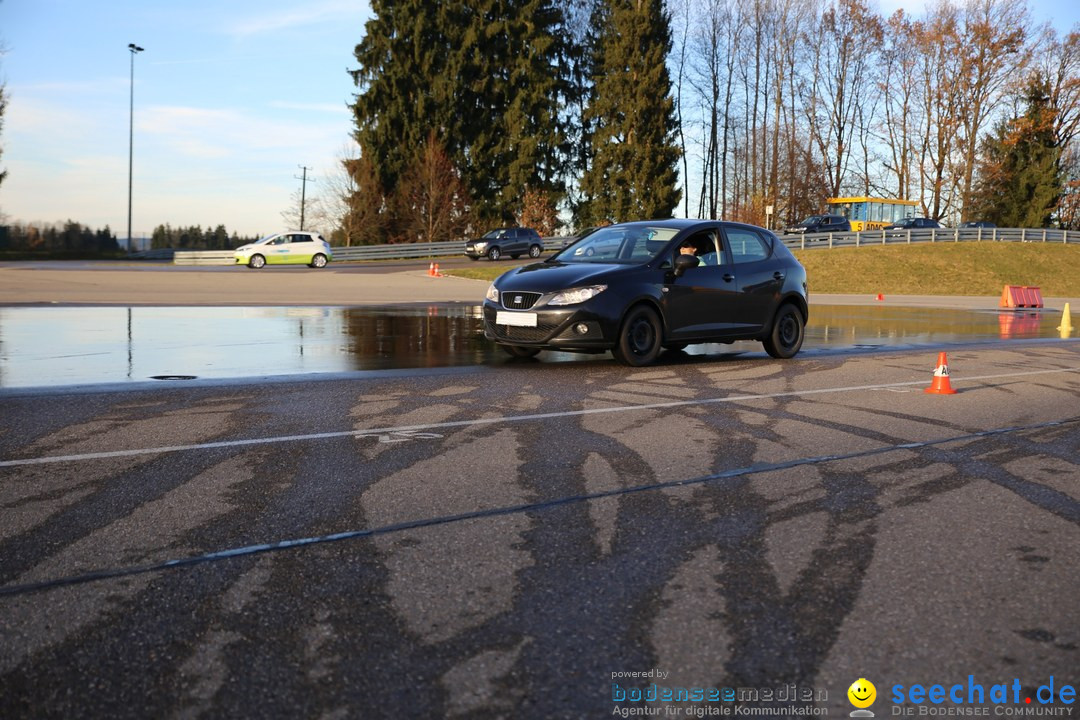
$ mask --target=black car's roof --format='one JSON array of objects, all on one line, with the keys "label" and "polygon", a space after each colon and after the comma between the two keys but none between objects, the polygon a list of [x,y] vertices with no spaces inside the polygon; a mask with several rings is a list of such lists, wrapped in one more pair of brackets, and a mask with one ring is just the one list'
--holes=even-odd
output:
[{"label": "black car's roof", "polygon": [[771,232],[763,228],[751,224],[725,220],[706,220],[690,218],[668,218],[654,220],[625,222],[606,227],[662,227],[680,230],[691,229],[699,226],[706,227],[719,224],[726,226],[751,228],[757,230],[763,230]]}]

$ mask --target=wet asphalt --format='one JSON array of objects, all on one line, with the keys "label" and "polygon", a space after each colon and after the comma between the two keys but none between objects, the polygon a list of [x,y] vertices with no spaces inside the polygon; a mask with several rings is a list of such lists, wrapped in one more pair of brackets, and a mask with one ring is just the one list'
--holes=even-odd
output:
[{"label": "wet asphalt", "polygon": [[[933,359],[920,352],[825,356],[785,363],[754,357],[671,358],[650,369],[630,370],[605,361],[423,370],[359,378],[8,397],[4,401],[0,461],[0,716],[20,717],[608,717],[619,691],[660,681],[621,673],[661,672],[667,686],[812,689],[827,699],[806,704],[837,716],[850,711],[845,688],[860,676],[877,683],[882,699],[894,684],[1013,681],[1033,693],[1053,675],[1059,684],[1076,678],[1080,622],[1076,553],[1080,545],[1080,365],[1075,341],[954,349],[948,354],[956,396],[926,394]],[[690,703],[670,707],[688,717]]]},{"label": "wet asphalt", "polygon": [[[0,717],[485,718],[617,717],[628,708],[682,718],[756,710],[779,716],[847,716],[847,686],[862,677],[877,685],[876,717],[919,713],[907,694],[912,685],[1016,685],[1018,701],[1007,708],[1068,709],[1060,700],[1043,707],[1046,686],[1077,686],[1080,651],[1080,343],[1046,338],[946,345],[953,395],[927,394],[937,354],[924,347],[810,354],[785,363],[754,353],[665,354],[655,367],[629,370],[602,356],[571,363],[534,361],[214,382],[26,391],[0,397]],[[633,703],[633,696],[675,687],[743,699]]]}]

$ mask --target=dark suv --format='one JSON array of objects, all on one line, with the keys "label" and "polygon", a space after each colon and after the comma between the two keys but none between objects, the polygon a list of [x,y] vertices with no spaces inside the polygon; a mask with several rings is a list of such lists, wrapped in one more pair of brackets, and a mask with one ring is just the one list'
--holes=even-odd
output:
[{"label": "dark suv", "polygon": [[805,234],[835,232],[851,232],[850,222],[842,216],[826,214],[807,217],[801,222],[784,230],[784,234]]},{"label": "dark suv", "polygon": [[930,229],[941,229],[942,227],[938,221],[927,218],[917,218],[907,217],[899,220],[892,224],[885,227],[884,230],[907,230]]},{"label": "dark suv", "polygon": [[484,256],[494,261],[506,254],[515,259],[526,253],[533,259],[539,257],[543,250],[543,242],[537,231],[530,228],[517,227],[492,230],[477,240],[469,240],[465,247],[465,255],[474,261]]}]

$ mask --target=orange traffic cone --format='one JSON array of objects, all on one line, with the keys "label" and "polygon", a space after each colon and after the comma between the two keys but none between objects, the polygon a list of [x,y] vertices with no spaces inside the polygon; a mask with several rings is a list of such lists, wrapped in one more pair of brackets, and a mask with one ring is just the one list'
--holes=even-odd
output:
[{"label": "orange traffic cone", "polygon": [[429,265],[428,276],[434,276],[435,274],[435,265],[432,261]]},{"label": "orange traffic cone", "polygon": [[954,394],[957,392],[951,388],[949,377],[949,373],[946,352],[939,352],[938,365],[934,372],[933,380],[931,386],[923,391],[926,393],[935,394]]},{"label": "orange traffic cone", "polygon": [[440,277],[444,276],[440,272],[438,263],[434,263],[434,270],[433,275],[436,277]]}]

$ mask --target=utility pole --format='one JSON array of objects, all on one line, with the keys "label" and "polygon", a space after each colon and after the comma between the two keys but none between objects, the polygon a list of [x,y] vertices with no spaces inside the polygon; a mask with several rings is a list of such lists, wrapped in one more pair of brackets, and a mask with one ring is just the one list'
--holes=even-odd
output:
[{"label": "utility pole", "polygon": [[[311,168],[301,165],[300,168],[302,169],[303,173],[301,177],[294,176],[294,178],[302,180],[302,190],[300,208],[300,226],[298,229],[302,231],[304,228],[305,208],[306,188],[306,183],[308,182],[307,173]],[[313,178],[309,181],[315,182],[315,178]]]}]

